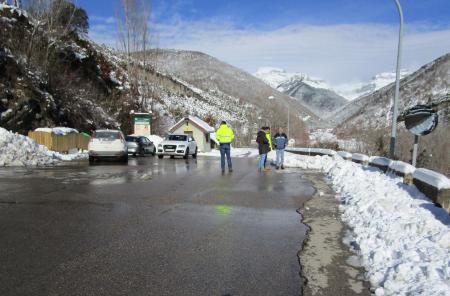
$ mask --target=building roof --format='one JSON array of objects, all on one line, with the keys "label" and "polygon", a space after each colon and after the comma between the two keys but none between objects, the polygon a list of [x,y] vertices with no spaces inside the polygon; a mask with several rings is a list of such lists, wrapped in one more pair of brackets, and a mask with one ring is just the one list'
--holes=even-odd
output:
[{"label": "building roof", "polygon": [[184,118],[183,118],[179,121],[173,126],[168,130],[171,132],[172,132],[184,124],[185,124],[186,118],[188,118],[190,123],[194,124],[196,126],[204,132],[207,133],[211,133],[215,131],[213,127],[212,127],[207,123],[199,118],[195,116],[190,116],[190,115]]}]

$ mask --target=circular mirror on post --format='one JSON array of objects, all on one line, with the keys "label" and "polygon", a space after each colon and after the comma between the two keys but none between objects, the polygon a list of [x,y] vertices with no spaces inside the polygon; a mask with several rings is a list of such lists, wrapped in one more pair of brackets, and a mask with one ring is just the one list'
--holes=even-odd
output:
[{"label": "circular mirror on post", "polygon": [[437,127],[438,123],[438,115],[436,111],[427,106],[423,105],[417,105],[408,110],[404,113],[404,117],[405,125],[408,130],[415,135],[420,136],[426,135],[430,133]]}]

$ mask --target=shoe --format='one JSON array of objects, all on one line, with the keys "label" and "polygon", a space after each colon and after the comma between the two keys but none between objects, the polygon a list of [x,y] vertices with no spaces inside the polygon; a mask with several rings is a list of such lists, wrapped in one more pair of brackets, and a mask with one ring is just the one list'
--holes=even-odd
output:
[{"label": "shoe", "polygon": [[229,173],[232,173],[233,171],[233,169],[231,167],[229,170]]},{"label": "shoe", "polygon": [[283,171],[285,169],[283,165],[282,164],[281,168]]},{"label": "shoe", "polygon": [[276,170],[279,170],[279,166],[276,166]]},{"label": "shoe", "polygon": [[221,171],[223,175],[225,172],[225,170],[223,169]]},{"label": "shoe", "polygon": [[264,172],[268,172],[272,170],[269,168],[264,168],[263,170]]}]

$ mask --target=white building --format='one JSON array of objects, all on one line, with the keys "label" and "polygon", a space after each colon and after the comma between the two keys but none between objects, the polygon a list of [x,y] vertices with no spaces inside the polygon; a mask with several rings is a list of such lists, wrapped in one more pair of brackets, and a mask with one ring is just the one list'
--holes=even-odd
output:
[{"label": "white building", "polygon": [[199,118],[194,116],[189,116],[182,119],[169,129],[169,133],[182,134],[186,134],[192,136],[196,141],[199,152],[208,152],[216,145],[215,136],[215,132],[214,128]]}]

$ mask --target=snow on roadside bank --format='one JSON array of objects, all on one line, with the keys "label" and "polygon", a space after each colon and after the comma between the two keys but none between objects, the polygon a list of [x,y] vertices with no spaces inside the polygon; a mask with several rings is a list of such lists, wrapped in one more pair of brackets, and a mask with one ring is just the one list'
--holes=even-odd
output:
[{"label": "snow on roadside bank", "polygon": [[29,138],[25,136],[10,132],[0,127],[0,166],[39,166],[52,165],[62,161],[69,161],[77,159],[87,159],[87,153],[63,154],[48,150],[45,146],[39,145]]},{"label": "snow on roadside bank", "polygon": [[[438,208],[413,186],[404,185],[401,178],[386,175],[377,169],[365,168],[358,164],[344,160],[338,156],[333,157],[323,156],[310,157],[286,153],[285,167],[297,167],[307,169],[320,169],[328,175],[341,203],[342,219],[352,230],[344,240],[360,257],[361,263],[367,271],[367,278],[375,291],[375,295],[449,295],[450,287],[450,219],[445,210]],[[273,160],[274,155],[270,154],[269,159]]]}]

